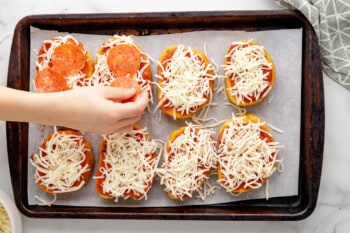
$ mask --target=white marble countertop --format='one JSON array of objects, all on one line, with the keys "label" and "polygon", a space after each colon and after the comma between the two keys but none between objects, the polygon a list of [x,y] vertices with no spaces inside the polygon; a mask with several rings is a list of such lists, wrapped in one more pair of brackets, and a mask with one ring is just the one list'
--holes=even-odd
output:
[{"label": "white marble countertop", "polygon": [[[34,219],[23,216],[23,228],[26,233],[87,232],[212,232],[330,232],[349,232],[350,226],[350,184],[349,180],[350,174],[350,146],[348,134],[350,127],[350,92],[330,79],[324,74],[326,117],[325,140],[323,166],[320,190],[316,210],[306,219],[299,221],[272,222],[268,221],[192,221],[156,220],[106,220],[84,219]],[[152,0],[144,1],[130,0],[126,1],[90,0],[62,0],[58,1],[32,0],[0,0],[0,85],[6,85],[7,79],[7,70],[13,31],[17,22],[25,16],[33,14],[80,13],[133,12],[191,11],[224,10],[275,10],[280,8],[271,0],[252,0],[248,1],[234,0],[222,0],[218,1],[206,0],[178,0],[172,1]],[[0,188],[12,196],[12,192],[9,174],[6,143],[5,123],[0,121]]]}]

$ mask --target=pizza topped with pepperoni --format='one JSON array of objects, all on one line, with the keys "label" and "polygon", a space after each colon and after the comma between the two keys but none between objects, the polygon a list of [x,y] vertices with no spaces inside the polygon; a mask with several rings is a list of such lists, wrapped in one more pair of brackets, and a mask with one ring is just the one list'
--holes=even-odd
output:
[{"label": "pizza topped with pepperoni", "polygon": [[135,44],[131,36],[120,36],[116,35],[104,42],[98,51],[96,57],[95,71],[90,81],[89,85],[93,86],[96,85],[101,85],[110,86],[115,79],[127,77],[136,81],[140,86],[141,90],[147,90],[150,96],[152,95],[153,86],[152,85],[152,75],[149,58],[147,54],[143,52],[141,48]]},{"label": "pizza topped with pepperoni", "polygon": [[[81,42],[77,40],[71,35],[68,35],[63,37],[56,37],[43,41],[42,45],[38,52],[38,57],[36,65],[37,74],[36,74],[34,82],[35,86],[37,92],[51,92],[59,90],[65,90],[75,88],[80,86],[84,86],[87,79],[90,78],[94,70],[94,63],[90,53],[86,50]],[[51,85],[55,82],[55,86]]]}]

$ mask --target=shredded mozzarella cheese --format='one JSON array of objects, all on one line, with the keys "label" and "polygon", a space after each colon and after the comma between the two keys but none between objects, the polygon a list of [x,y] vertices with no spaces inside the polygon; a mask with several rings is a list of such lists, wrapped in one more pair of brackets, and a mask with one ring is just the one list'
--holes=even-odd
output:
[{"label": "shredded mozzarella cheese", "polygon": [[[160,178],[160,183],[165,186],[165,191],[182,200],[184,196],[192,197],[193,192],[200,191],[199,189],[208,178],[209,177],[209,173],[212,169],[216,169],[216,144],[212,137],[212,131],[203,128],[199,126],[188,125],[181,134],[177,136],[173,142],[168,142],[169,151],[164,150],[164,161],[160,168],[157,169],[157,173]],[[200,199],[205,199],[206,192],[202,192],[200,195]]]},{"label": "shredded mozzarella cheese", "polygon": [[271,136],[270,133],[262,129],[264,122],[249,122],[251,123],[245,122],[242,118],[236,117],[224,130],[222,136],[222,140],[219,145],[218,154],[220,167],[223,177],[217,181],[229,192],[233,192],[242,187],[245,189],[256,189],[260,187],[264,181],[270,177],[274,172],[276,168],[276,160],[279,149],[279,143],[274,141],[269,142],[265,139],[260,138],[262,133]]},{"label": "shredded mozzarella cheese", "polygon": [[99,168],[99,170],[103,176],[95,177],[95,179],[104,179],[102,186],[103,193],[115,197],[115,201],[118,202],[119,197],[127,198],[126,194],[130,192],[139,194],[140,199],[144,198],[147,199],[147,194],[155,177],[155,172],[158,162],[158,156],[153,156],[157,150],[161,148],[161,144],[154,140],[149,140],[147,132],[147,128],[135,130],[135,129],[127,133],[120,133],[109,135],[104,135],[107,145],[104,154],[103,166]]},{"label": "shredded mozzarella cheese", "polygon": [[210,183],[210,180],[208,180],[204,182],[203,186],[198,187],[196,199],[202,200],[203,201],[209,196],[214,194],[216,189],[219,189],[219,187]]},{"label": "shredded mozzarella cheese", "polygon": [[247,100],[251,102],[253,101],[252,96],[256,100],[260,98],[265,97],[272,87],[268,79],[269,73],[272,72],[272,63],[268,61],[265,55],[264,47],[259,45],[251,45],[248,40],[247,42],[233,42],[231,46],[233,46],[231,50],[226,54],[225,58],[229,60],[224,64],[225,75],[234,81],[234,86],[228,89],[231,95],[235,97],[238,104],[243,103]]},{"label": "shredded mozzarella cheese", "polygon": [[[36,182],[39,183],[55,193],[64,193],[78,190],[86,183],[82,178],[84,173],[88,172],[90,168],[87,163],[83,166],[85,159],[85,153],[88,149],[84,147],[83,136],[74,135],[56,132],[52,135],[51,139],[46,142],[44,146],[39,148],[39,153],[33,155],[30,160],[32,164],[36,169],[35,176]],[[75,182],[79,182],[78,186]]]},{"label": "shredded mozzarella cheese", "polygon": [[162,80],[162,85],[158,87],[161,91],[161,99],[158,106],[163,105],[174,109],[174,118],[176,119],[176,112],[180,112],[182,114],[189,114],[197,111],[198,107],[208,101],[208,97],[211,98],[212,92],[210,85],[210,81],[215,79],[216,76],[209,73],[209,72],[213,71],[213,66],[210,64],[207,65],[192,49],[179,44],[176,50],[171,58],[162,62],[164,64],[159,64],[162,70],[161,75],[157,75],[158,78]]}]

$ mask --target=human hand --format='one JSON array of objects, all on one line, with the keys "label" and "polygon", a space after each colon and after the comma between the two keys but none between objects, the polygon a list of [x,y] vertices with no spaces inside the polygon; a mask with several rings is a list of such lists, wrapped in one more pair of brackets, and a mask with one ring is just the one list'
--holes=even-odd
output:
[{"label": "human hand", "polygon": [[54,106],[51,106],[52,113],[48,115],[48,119],[52,119],[48,123],[51,125],[58,125],[80,130],[86,132],[92,132],[102,134],[107,134],[119,132],[125,132],[131,129],[133,124],[141,119],[143,113],[148,104],[149,100],[148,93],[145,91],[139,94],[135,102],[121,103],[124,99],[130,99],[135,93],[136,89],[129,89],[110,87],[83,87],[77,89],[54,93],[50,93],[44,94]]}]

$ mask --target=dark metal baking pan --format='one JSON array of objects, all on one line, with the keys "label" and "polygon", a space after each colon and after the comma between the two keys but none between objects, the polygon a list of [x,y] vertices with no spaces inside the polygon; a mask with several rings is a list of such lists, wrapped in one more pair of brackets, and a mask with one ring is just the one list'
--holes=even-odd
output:
[{"label": "dark metal baking pan", "polygon": [[28,152],[28,123],[6,122],[7,136],[8,158],[15,201],[20,211],[29,217],[52,218],[105,218],[128,219],[229,220],[299,220],[308,217],[313,211],[316,206],[321,176],[323,155],[325,116],[322,71],[318,41],[311,25],[301,14],[295,11],[284,10],[282,11],[235,11],[213,12],[186,12],[101,14],[31,15],[20,20],[15,28],[11,50],[8,74],[8,87],[29,91],[30,79],[30,28],[35,27],[41,29],[80,33],[113,35],[114,34],[131,34],[137,36],[167,34],[182,32],[208,30],[234,30],[257,31],[262,30],[303,28],[302,67],[302,90],[300,144],[300,158],[298,195],[287,197],[281,197],[257,200],[241,201],[223,204],[173,207],[131,207],[98,207],[54,206],[48,207],[28,204],[27,184]]}]

